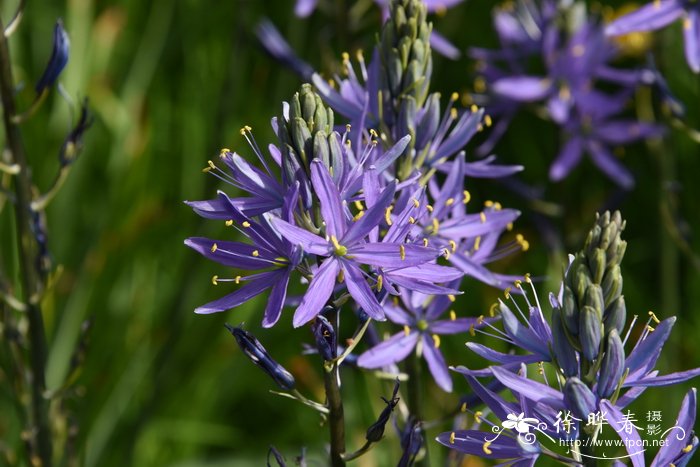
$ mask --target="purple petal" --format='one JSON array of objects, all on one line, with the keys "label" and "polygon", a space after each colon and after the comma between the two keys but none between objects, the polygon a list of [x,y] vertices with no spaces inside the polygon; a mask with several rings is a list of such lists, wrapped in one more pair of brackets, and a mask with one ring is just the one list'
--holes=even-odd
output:
[{"label": "purple petal", "polygon": [[609,144],[616,145],[625,144],[643,139],[661,136],[664,132],[664,128],[660,126],[636,121],[616,120],[618,121],[609,121],[595,128],[595,135],[602,141]]},{"label": "purple petal", "polygon": [[665,442],[653,462],[651,467],[671,465],[684,448],[689,445],[692,439],[692,432],[697,412],[696,389],[692,388],[683,399],[676,422],[671,430],[664,440]]},{"label": "purple petal", "polygon": [[352,262],[347,260],[340,260],[345,274],[345,281],[348,291],[358,305],[371,317],[376,320],[385,320],[384,310],[377,300],[374,293],[370,288],[365,279],[361,269]]},{"label": "purple petal", "polygon": [[455,60],[459,59],[460,55],[460,51],[449,41],[442,35],[437,32],[438,31],[433,30],[430,38],[430,42],[431,46],[435,51],[444,56],[450,59]]},{"label": "purple petal", "polygon": [[341,243],[347,247],[356,243],[363,238],[384,219],[386,209],[391,203],[393,199],[395,190],[395,183],[390,183],[383,191],[377,200],[375,204],[368,208],[360,219],[352,223],[345,236],[341,239]]},{"label": "purple petal", "polygon": [[[466,454],[474,455],[478,457],[492,459],[510,459],[528,457],[537,457],[540,451],[539,444],[527,445],[507,436],[500,436],[493,441],[494,435],[491,431],[465,430],[455,430],[457,431],[441,433],[436,439],[439,443],[450,448]],[[489,454],[484,448],[488,440],[493,440],[489,445],[488,444]]]},{"label": "purple petal", "polygon": [[422,342],[423,340],[423,356],[428,364],[429,369],[436,383],[446,392],[451,392],[453,384],[446,364],[443,356],[432,337],[428,335],[423,335]]},{"label": "purple petal", "polygon": [[494,92],[504,97],[512,99],[521,102],[532,102],[540,100],[547,96],[551,92],[552,86],[551,81],[540,77],[522,76],[517,77],[512,77],[502,78],[493,83],[493,88]]},{"label": "purple petal", "polygon": [[439,335],[453,334],[470,331],[469,330],[471,326],[478,328],[483,326],[484,319],[476,318],[456,318],[458,319],[442,320],[436,321],[430,324],[430,331]]},{"label": "purple petal", "polygon": [[671,330],[676,321],[676,317],[671,317],[664,320],[655,328],[654,332],[647,333],[644,339],[637,342],[625,361],[625,368],[629,368],[629,374],[626,381],[633,381],[644,376],[652,370],[666,341],[670,335]]},{"label": "purple petal", "polygon": [[337,259],[333,258],[329,258],[321,264],[320,268],[316,271],[302,300],[293,317],[293,327],[299,327],[314,318],[321,310],[331,295],[333,291],[337,275],[340,269],[340,265]]},{"label": "purple petal", "polygon": [[312,77],[312,81],[319,93],[330,106],[346,117],[352,120],[359,118],[363,112],[363,106],[356,102],[350,101],[347,100],[328,84],[321,76],[316,73],[314,73]]},{"label": "purple petal", "polygon": [[615,406],[607,400],[602,400],[600,404],[601,408],[607,419],[610,425],[618,434],[622,440],[628,453],[633,466],[636,467],[644,467],[645,463],[644,458],[644,448],[640,436],[633,423]]},{"label": "purple petal", "polygon": [[318,0],[297,0],[295,6],[294,10],[297,17],[303,17],[301,18],[307,17],[313,12],[316,7]]},{"label": "purple petal", "polygon": [[661,376],[651,377],[647,377],[623,383],[623,387],[631,387],[640,386],[651,387],[673,385],[696,377],[700,375],[700,368],[674,373]]},{"label": "purple petal", "polygon": [[397,285],[413,291],[425,294],[437,295],[460,294],[460,291],[434,284],[428,281],[415,279],[409,275],[404,276],[396,274],[395,272],[391,272],[385,271],[385,275],[389,280]]},{"label": "purple petal", "polygon": [[683,20],[684,38],[686,59],[691,69],[696,73],[700,73],[700,13],[697,9],[688,10],[688,16]]},{"label": "purple petal", "polygon": [[540,402],[551,407],[556,410],[566,410],[562,394],[546,385],[520,376],[495,366],[490,368],[496,378],[513,392],[523,396],[535,402]]},{"label": "purple petal", "polygon": [[195,313],[200,314],[207,314],[229,310],[242,304],[269,288],[271,284],[271,280],[278,271],[273,271],[260,274],[254,279],[239,288],[238,290],[219,299],[208,303],[195,309]]},{"label": "purple petal", "polygon": [[415,348],[419,335],[417,332],[410,332],[407,336],[404,332],[400,332],[363,353],[359,357],[357,362],[360,367],[371,369],[383,367],[404,360],[411,352]]},{"label": "purple petal", "polygon": [[633,32],[651,31],[665,26],[672,22],[681,16],[684,10],[679,0],[664,0],[660,1],[654,1],[641,8],[619,18],[608,25],[605,29],[606,34],[612,36],[621,35]]},{"label": "purple petal", "polygon": [[[432,261],[437,258],[440,252],[435,249],[412,244],[384,243],[367,243],[365,244],[359,244],[348,248],[348,254],[354,260],[360,263],[378,267],[398,268],[416,266]],[[401,247],[403,247],[403,260],[401,253]]]},{"label": "purple petal", "polygon": [[393,304],[391,300],[387,300],[383,306],[386,317],[392,322],[403,326],[412,324],[413,320],[402,308]]},{"label": "purple petal", "polygon": [[279,275],[273,279],[271,279],[274,283],[270,292],[262,323],[263,327],[268,328],[274,326],[279,319],[286,297],[288,284],[290,276],[289,271],[282,271]]},{"label": "purple petal", "polygon": [[331,245],[321,237],[301,228],[291,224],[279,218],[273,217],[270,220],[275,229],[292,244],[301,246],[303,250],[312,254],[324,256],[329,255]]},{"label": "purple petal", "polygon": [[311,178],[314,190],[319,199],[321,207],[321,213],[326,226],[326,234],[338,238],[342,238],[345,232],[346,223],[347,219],[341,201],[339,192],[323,162],[319,160],[314,160],[311,164]]},{"label": "purple petal", "polygon": [[521,355],[502,353],[480,344],[472,342],[467,342],[466,345],[469,349],[476,353],[480,356],[490,361],[501,364],[524,363],[533,363],[541,361],[541,356],[533,354]]},{"label": "purple petal", "polygon": [[577,136],[570,139],[565,145],[551,166],[549,172],[549,178],[553,181],[559,181],[567,177],[570,172],[580,161],[583,154],[583,139]]}]

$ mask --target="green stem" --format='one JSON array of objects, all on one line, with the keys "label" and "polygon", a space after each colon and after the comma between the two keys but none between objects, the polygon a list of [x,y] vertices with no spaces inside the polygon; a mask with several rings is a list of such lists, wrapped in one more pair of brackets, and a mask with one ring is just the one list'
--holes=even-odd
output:
[{"label": "green stem", "polygon": [[345,453],[345,439],[344,412],[340,390],[338,383],[338,364],[333,364],[329,370],[324,372],[324,379],[326,395],[328,400],[330,439],[331,452],[330,450],[331,464],[334,467],[345,467],[345,462],[342,455]]},{"label": "green stem", "polygon": [[29,324],[28,338],[30,349],[30,363],[32,379],[31,390],[31,417],[33,426],[30,431],[36,435],[32,456],[38,459],[43,467],[50,467],[52,463],[52,448],[48,417],[48,404],[43,395],[45,388],[45,371],[47,351],[43,319],[39,303],[39,297],[41,289],[41,279],[34,265],[36,243],[32,235],[32,220],[30,215],[31,193],[32,182],[19,127],[12,122],[16,112],[13,81],[9,51],[2,21],[0,18],[0,95],[2,100],[3,118],[6,136],[6,146],[11,155],[13,163],[20,167],[19,173],[14,176],[16,196],[15,211],[23,297],[26,304]]}]

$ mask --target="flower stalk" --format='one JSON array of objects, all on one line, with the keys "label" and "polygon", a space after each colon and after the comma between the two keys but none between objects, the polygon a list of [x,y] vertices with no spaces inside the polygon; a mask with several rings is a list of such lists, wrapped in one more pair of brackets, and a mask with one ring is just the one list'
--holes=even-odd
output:
[{"label": "flower stalk", "polygon": [[[29,324],[28,337],[30,350],[31,424],[28,431],[34,434],[34,438],[30,444],[31,458],[38,460],[43,467],[50,467],[52,463],[52,450],[48,412],[48,401],[44,398],[47,349],[43,318],[40,305],[40,296],[42,288],[42,279],[35,266],[37,246],[32,233],[31,199],[32,187],[31,175],[25,155],[20,129],[13,121],[16,111],[11,63],[6,36],[0,33],[0,92],[3,110],[3,120],[6,136],[6,146],[11,156],[12,163],[19,168],[18,173],[13,176],[16,200],[14,204],[15,211],[23,300],[25,304]],[[4,30],[3,22],[0,18],[0,31]]]}]

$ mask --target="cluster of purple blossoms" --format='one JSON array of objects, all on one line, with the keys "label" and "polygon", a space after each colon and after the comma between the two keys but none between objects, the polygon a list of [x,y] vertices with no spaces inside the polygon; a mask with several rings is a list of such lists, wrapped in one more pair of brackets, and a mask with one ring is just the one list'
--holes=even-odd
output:
[{"label": "cluster of purple blossoms", "polygon": [[[673,385],[700,376],[700,368],[664,375],[655,370],[657,360],[675,322],[674,316],[659,322],[653,312],[628,354],[625,347],[631,336],[637,317],[627,326],[620,265],[627,244],[619,237],[625,225],[617,212],[600,216],[590,233],[583,250],[572,258],[557,297],[550,293],[551,320],[545,319],[533,285],[534,303],[530,300],[520,281],[516,283],[528,311],[523,311],[513,295],[506,293],[518,315],[502,302],[497,303],[504,330],[489,325],[496,337],[524,350],[525,354],[505,354],[476,343],[467,343],[468,348],[496,364],[481,371],[458,367],[453,370],[464,375],[475,393],[499,420],[500,424],[480,419],[492,427],[490,431],[456,429],[437,436],[439,442],[460,452],[495,459],[511,459],[514,465],[533,465],[539,455],[547,455],[574,464],[592,452],[575,452],[569,460],[547,449],[536,433],[551,440],[577,441],[583,446],[595,446],[589,442],[600,436],[603,420],[611,425],[622,439],[634,466],[645,466],[639,432],[632,426],[621,430],[626,416],[623,411],[649,387]],[[692,389],[686,394],[676,424],[677,432],[670,433],[652,465],[686,465],[698,446],[698,439],[693,432],[696,410],[696,390]],[[483,385],[478,378],[492,377],[516,399],[515,403]],[[538,364],[538,376],[530,376],[527,364]],[[543,363],[548,363],[552,371],[545,371]],[[549,383],[547,374],[554,377],[554,384]]]},{"label": "cluster of purple blossoms", "polygon": [[[486,154],[503,134],[514,116],[526,106],[533,107],[536,114],[550,120],[560,127],[565,138],[559,153],[550,166],[549,176],[552,181],[563,180],[580,163],[584,154],[588,154],[595,165],[612,180],[623,188],[631,188],[634,184],[633,176],[614,154],[616,148],[641,140],[660,136],[664,129],[658,125],[639,121],[626,115],[627,106],[636,89],[643,85],[666,86],[652,69],[632,70],[616,68],[611,65],[620,54],[617,45],[607,38],[600,18],[586,16],[578,3],[570,2],[519,0],[508,7],[497,9],[494,14],[494,26],[502,46],[499,50],[472,48],[469,55],[477,61],[478,78],[475,82],[475,101],[485,106],[498,122],[496,129],[479,150]],[[532,62],[539,62],[546,72],[542,76],[530,73]]]}]

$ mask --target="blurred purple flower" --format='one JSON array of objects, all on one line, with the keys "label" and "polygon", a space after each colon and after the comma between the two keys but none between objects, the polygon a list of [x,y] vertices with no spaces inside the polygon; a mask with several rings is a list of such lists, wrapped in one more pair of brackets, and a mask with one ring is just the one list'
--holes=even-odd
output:
[{"label": "blurred purple flower", "polygon": [[64,30],[62,21],[59,19],[55,24],[53,36],[53,49],[47,65],[42,75],[36,84],[35,88],[37,95],[41,94],[47,89],[54,85],[60,74],[65,67],[69,58],[70,40],[65,30]]}]

